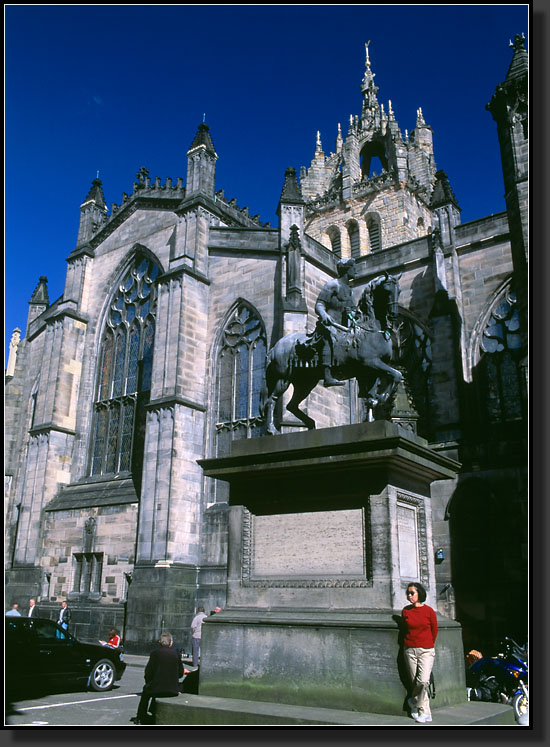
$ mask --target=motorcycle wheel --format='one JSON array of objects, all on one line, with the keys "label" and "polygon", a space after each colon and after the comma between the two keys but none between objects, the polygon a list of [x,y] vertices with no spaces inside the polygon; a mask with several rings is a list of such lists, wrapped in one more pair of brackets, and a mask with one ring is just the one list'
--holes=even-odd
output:
[{"label": "motorcycle wheel", "polygon": [[525,717],[528,713],[528,697],[523,693],[517,693],[513,698],[512,705],[515,717],[518,722],[520,718]]}]

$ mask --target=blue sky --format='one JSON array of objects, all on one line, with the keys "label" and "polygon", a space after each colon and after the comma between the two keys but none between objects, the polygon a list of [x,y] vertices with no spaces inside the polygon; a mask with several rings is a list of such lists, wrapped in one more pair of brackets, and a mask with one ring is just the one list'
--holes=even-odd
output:
[{"label": "blue sky", "polygon": [[319,129],[325,154],[334,150],[338,122],[346,135],[350,114],[360,114],[366,42],[370,40],[369,53],[381,104],[390,100],[402,131],[414,129],[418,106],[433,131],[436,166],[446,171],[466,222],[504,210],[503,183],[496,126],[485,106],[506,74],[512,55],[508,43],[516,33],[524,33],[528,49],[529,9],[527,4],[475,5],[320,5],[5,5],[5,351],[15,326],[25,332],[28,302],[40,275],[47,275],[51,303],[63,293],[67,257],[76,245],[80,208],[98,171],[108,206],[122,201],[122,192],[130,193],[139,167],[148,167],[151,177],[186,177],[186,154],[204,114],[218,155],[216,188],[276,227],[276,210],[287,166],[310,166]]}]

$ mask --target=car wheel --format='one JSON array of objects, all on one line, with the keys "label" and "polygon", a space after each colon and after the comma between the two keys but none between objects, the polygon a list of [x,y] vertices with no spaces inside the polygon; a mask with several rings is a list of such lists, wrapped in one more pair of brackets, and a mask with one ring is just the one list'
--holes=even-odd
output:
[{"label": "car wheel", "polygon": [[107,659],[102,659],[95,664],[90,674],[89,684],[91,688],[97,691],[105,691],[111,688],[115,679],[115,671],[113,663]]}]

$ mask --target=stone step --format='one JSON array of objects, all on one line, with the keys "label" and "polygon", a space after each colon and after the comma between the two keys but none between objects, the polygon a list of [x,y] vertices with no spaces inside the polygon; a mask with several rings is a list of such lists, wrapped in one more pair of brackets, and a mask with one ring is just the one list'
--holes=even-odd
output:
[{"label": "stone step", "polygon": [[230,726],[279,725],[389,727],[424,726],[483,726],[498,725],[516,726],[512,709],[509,705],[479,702],[466,702],[462,705],[432,709],[432,723],[419,724],[406,715],[401,716],[356,712],[331,709],[196,695],[180,695],[177,699],[165,698],[156,699],[156,725],[226,725]]}]

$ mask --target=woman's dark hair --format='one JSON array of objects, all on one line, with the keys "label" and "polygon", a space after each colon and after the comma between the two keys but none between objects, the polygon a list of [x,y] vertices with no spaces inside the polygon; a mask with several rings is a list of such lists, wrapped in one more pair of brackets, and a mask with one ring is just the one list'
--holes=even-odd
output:
[{"label": "woman's dark hair", "polygon": [[418,601],[421,603],[425,602],[427,595],[425,588],[419,582],[414,582],[407,585],[407,590],[412,587],[416,589],[418,594]]}]

